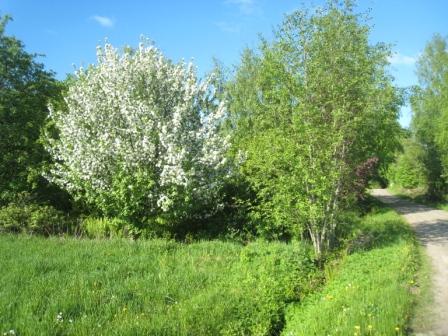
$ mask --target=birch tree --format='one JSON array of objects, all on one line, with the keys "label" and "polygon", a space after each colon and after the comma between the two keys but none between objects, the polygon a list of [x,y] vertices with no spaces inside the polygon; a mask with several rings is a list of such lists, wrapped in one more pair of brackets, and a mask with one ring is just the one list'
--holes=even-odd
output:
[{"label": "birch tree", "polygon": [[339,219],[340,213],[354,201],[355,179],[356,168],[371,157],[379,157],[381,165],[392,161],[399,131],[397,118],[401,98],[386,71],[387,61],[391,49],[383,44],[369,45],[369,28],[363,16],[355,13],[351,2],[347,1],[342,5],[330,1],[325,8],[317,9],[313,12],[297,11],[287,17],[278,30],[275,41],[271,43],[263,42],[259,51],[245,52],[243,61],[229,90],[235,145],[247,156],[241,170],[253,186],[261,200],[257,210],[269,225],[283,228],[287,224],[294,235],[311,237],[317,257],[322,257],[334,241],[338,225],[344,225]]}]

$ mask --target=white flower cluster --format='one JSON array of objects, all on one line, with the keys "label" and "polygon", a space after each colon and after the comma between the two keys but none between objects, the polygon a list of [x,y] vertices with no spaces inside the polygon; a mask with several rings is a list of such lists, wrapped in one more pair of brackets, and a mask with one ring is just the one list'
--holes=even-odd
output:
[{"label": "white flower cluster", "polygon": [[4,336],[11,335],[16,335],[16,333],[14,329],[12,329],[8,331],[3,333]]},{"label": "white flower cluster", "polygon": [[63,316],[62,312],[59,312],[56,317],[56,321],[60,323],[64,322]]},{"label": "white flower cluster", "polygon": [[56,162],[49,178],[73,194],[88,192],[94,198],[113,191],[118,172],[130,178],[129,189],[133,189],[132,177],[137,173],[145,175],[148,179],[146,194],[148,201],[147,207],[153,204],[153,211],[168,211],[180,192],[191,193],[187,199],[210,198],[220,180],[224,167],[224,154],[229,142],[219,134],[219,126],[225,114],[225,104],[216,100],[211,77],[202,82],[198,81],[194,66],[183,62],[176,64],[165,58],[160,51],[148,43],[142,42],[136,50],[119,51],[109,44],[97,48],[98,64],[76,72],[75,80],[70,86],[65,99],[67,111],[56,111],[50,105],[50,116],[58,131],[58,139],[50,139],[48,149]]}]

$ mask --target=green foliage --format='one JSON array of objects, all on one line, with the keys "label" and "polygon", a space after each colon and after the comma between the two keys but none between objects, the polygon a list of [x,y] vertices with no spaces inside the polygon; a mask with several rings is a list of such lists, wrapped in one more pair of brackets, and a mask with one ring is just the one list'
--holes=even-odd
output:
[{"label": "green foliage", "polygon": [[435,35],[427,45],[417,64],[417,73],[420,81],[420,85],[414,89],[411,99],[411,104],[413,112],[412,129],[415,135],[425,148],[426,155],[425,160],[425,165],[428,171],[428,193],[431,198],[441,198],[446,191],[446,187],[448,180],[448,138],[446,130],[448,125],[448,43],[446,38],[443,38],[439,35]]},{"label": "green foliage", "polygon": [[133,226],[127,222],[121,219],[117,218],[105,218],[87,217],[82,220],[81,227],[82,231],[86,233],[88,237],[93,238],[102,238],[125,237],[132,237],[136,235],[137,229]]},{"label": "green foliage", "polygon": [[229,141],[219,133],[222,120],[226,113],[225,102],[218,100],[212,78],[198,79],[194,65],[183,62],[173,63],[144,38],[142,40],[137,49],[118,50],[108,43],[97,49],[97,63],[85,69],[79,69],[68,82],[68,88],[64,96],[65,107],[50,105],[52,127],[46,135],[47,148],[54,162],[46,176],[52,181],[93,212],[102,216],[122,218],[136,223],[146,230],[154,228],[171,233],[174,226],[179,226],[192,219],[209,217],[220,208],[222,183],[228,169],[224,155]]},{"label": "green foliage", "polygon": [[312,13],[298,11],[288,16],[278,30],[273,43],[262,41],[259,51],[246,50],[234,79],[227,87],[230,103],[228,125],[233,137],[233,155],[241,165],[240,172],[251,185],[258,199],[252,207],[253,217],[259,221],[259,231],[269,237],[299,236],[308,235],[312,239],[317,255],[323,254],[334,240],[338,214],[350,205],[354,199],[355,182],[353,178],[359,165],[373,157],[379,158],[379,167],[386,167],[393,159],[393,154],[398,145],[399,126],[397,120],[398,108],[401,103],[401,94],[394,87],[385,69],[390,51],[384,44],[369,45],[369,28],[363,16],[354,13],[352,1],[346,1],[341,6],[331,1],[324,10],[319,9]]},{"label": "green foliage", "polygon": [[307,247],[298,243],[290,244],[257,242],[244,247],[240,245],[215,241],[185,244],[159,240],[144,241],[116,240],[43,239],[35,237],[2,235],[0,239],[2,254],[0,261],[0,324],[2,333],[11,329],[18,335],[53,334],[76,335],[94,335],[98,334],[119,335],[140,334],[157,335],[270,335],[278,333],[283,323],[284,308],[288,302],[304,297],[319,283],[315,281],[319,274],[310,256],[313,252]]},{"label": "green foliage", "polygon": [[48,186],[48,182],[40,177],[41,167],[49,158],[39,140],[41,129],[48,114],[47,106],[49,99],[59,100],[60,86],[54,78],[54,74],[44,70],[43,64],[36,62],[36,55],[27,53],[21,41],[5,34],[5,27],[10,18],[9,16],[0,17],[0,204],[5,204],[15,199],[16,192],[32,191],[41,197],[55,190]]},{"label": "green foliage", "polygon": [[398,155],[395,162],[389,168],[388,176],[392,187],[396,185],[409,189],[418,188],[425,188],[428,183],[428,172],[425,164],[426,154],[424,147],[413,139],[405,139],[403,142],[403,152]]},{"label": "green foliage", "polygon": [[407,329],[415,298],[410,292],[416,281],[415,272],[419,262],[419,256],[412,232],[408,225],[392,210],[367,216],[363,221],[357,240],[363,235],[364,244],[358,246],[354,253],[345,257],[334,274],[322,291],[308,297],[302,304],[292,305],[286,316],[286,327],[282,335],[306,336],[335,335],[407,335]]},{"label": "green foliage", "polygon": [[38,234],[47,236],[65,233],[73,233],[72,230],[73,223],[67,217],[64,213],[48,205],[12,203],[0,208],[0,232],[8,232],[34,234]]}]

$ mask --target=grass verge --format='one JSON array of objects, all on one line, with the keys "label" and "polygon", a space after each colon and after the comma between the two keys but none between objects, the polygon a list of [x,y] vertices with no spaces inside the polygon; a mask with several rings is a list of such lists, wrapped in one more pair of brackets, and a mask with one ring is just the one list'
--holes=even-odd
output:
[{"label": "grass verge", "polygon": [[331,272],[332,278],[328,280],[323,290],[311,295],[300,304],[294,304],[289,307],[286,317],[286,326],[282,334],[287,336],[298,335],[333,335],[356,335],[406,335],[408,331],[414,303],[416,299],[414,293],[417,286],[416,270],[420,262],[419,250],[412,232],[408,225],[393,210],[380,209],[363,219],[357,238],[351,246],[351,252],[343,258],[335,272]]},{"label": "grass verge", "polygon": [[422,204],[438,209],[448,211],[448,205],[447,201],[433,201],[429,200],[426,194],[426,189],[416,188],[418,189],[408,189],[402,188],[398,186],[388,187],[388,189],[391,193],[395,195],[412,201],[418,203]]},{"label": "grass verge", "polygon": [[432,267],[429,258],[426,254],[423,247],[419,246],[420,262],[420,266],[416,276],[418,286],[416,286],[414,292],[416,296],[416,299],[413,317],[410,325],[411,327],[412,334],[424,334],[433,327],[433,298],[431,289],[432,285],[431,281]]},{"label": "grass verge", "polygon": [[0,334],[13,330],[16,335],[259,335],[277,334],[283,326],[284,310],[287,302],[298,300],[312,290],[313,282],[318,272],[313,262],[310,249],[306,245],[257,242],[244,246],[232,243],[215,241],[201,242],[187,245],[169,241],[84,240],[5,235],[0,235]]}]

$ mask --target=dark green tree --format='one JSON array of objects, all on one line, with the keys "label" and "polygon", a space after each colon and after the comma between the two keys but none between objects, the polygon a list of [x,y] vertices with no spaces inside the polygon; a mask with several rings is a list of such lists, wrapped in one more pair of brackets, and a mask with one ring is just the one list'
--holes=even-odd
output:
[{"label": "dark green tree", "polygon": [[22,192],[32,193],[37,197],[44,197],[51,188],[40,175],[42,166],[48,160],[48,156],[39,140],[42,126],[45,124],[48,113],[47,105],[50,99],[59,100],[61,86],[55,79],[53,73],[45,70],[43,64],[36,61],[37,55],[26,52],[23,43],[14,37],[6,35],[5,30],[7,23],[12,19],[8,16],[2,16],[0,20],[0,204],[4,204],[13,200]]}]

